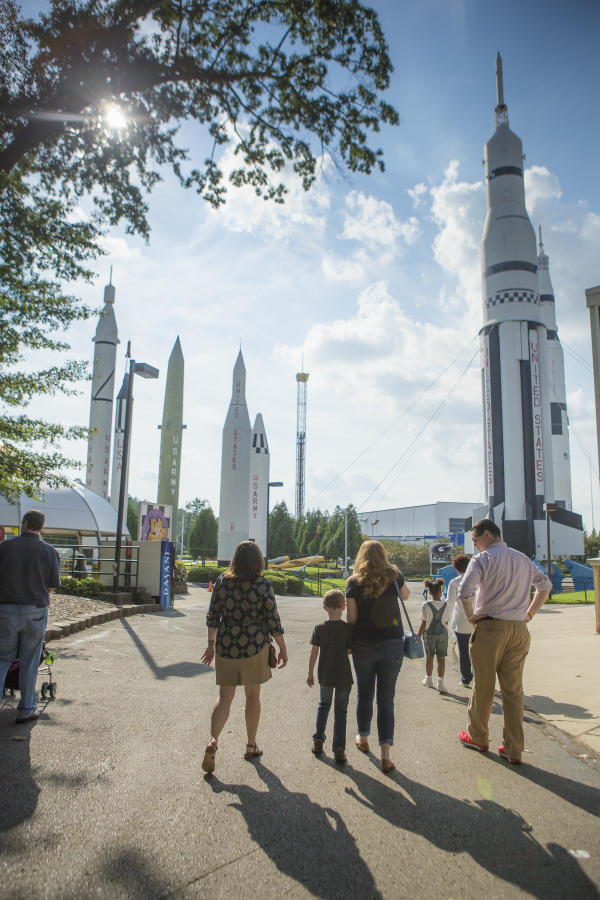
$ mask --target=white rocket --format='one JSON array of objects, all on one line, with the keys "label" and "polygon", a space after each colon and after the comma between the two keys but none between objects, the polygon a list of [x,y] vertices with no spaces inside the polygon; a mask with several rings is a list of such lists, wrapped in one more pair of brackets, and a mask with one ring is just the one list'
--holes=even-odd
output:
[{"label": "white rocket", "polygon": [[226,564],[230,562],[237,544],[249,538],[249,504],[248,500],[249,482],[251,432],[249,416],[245,396],[246,369],[240,349],[234,368],[231,401],[223,429],[219,520],[218,537],[218,564]]},{"label": "white rocket", "polygon": [[89,427],[87,462],[86,477],[86,486],[106,499],[109,495],[109,483],[111,438],[116,352],[116,347],[119,342],[114,310],[115,288],[111,282],[104,288],[104,304],[93,340],[95,345],[92,376]]},{"label": "white rocket", "polygon": [[256,417],[252,435],[252,445],[250,449],[250,496],[249,519],[249,537],[257,542],[264,556],[266,552],[267,510],[267,501],[270,466],[269,448],[262,416],[260,412]]},{"label": "white rocket", "polygon": [[[115,419],[115,425],[111,485],[110,502],[114,509],[118,511],[121,477],[125,477],[125,505],[123,511],[123,525],[126,526],[127,517],[128,480],[129,474],[128,470],[123,474],[123,457],[125,433],[128,385],[129,381],[129,373],[125,372],[123,383],[117,397]],[[133,412],[133,397],[131,401],[132,407],[131,412]],[[132,535],[132,539],[137,539],[137,535]]]},{"label": "white rocket", "polygon": [[549,417],[551,434],[554,492],[555,502],[569,511],[572,507],[569,436],[569,425],[567,413],[565,376],[563,351],[558,335],[555,310],[555,297],[549,271],[549,260],[543,248],[541,225],[539,231],[538,280],[541,312],[547,335],[547,395],[548,405],[546,413]]},{"label": "white rocket", "polygon": [[[554,502],[553,448],[549,415],[548,352],[545,321],[540,304],[538,285],[538,264],[535,235],[525,207],[522,142],[510,129],[503,94],[502,60],[497,54],[497,83],[496,130],[485,146],[485,169],[487,189],[487,214],[482,241],[483,326],[480,333],[484,410],[484,431],[487,497],[490,517],[501,527],[504,540],[511,546],[539,559],[546,557],[545,501]],[[563,548],[568,552],[578,552],[580,534],[568,536],[567,531],[581,531],[581,517],[565,513]]]}]

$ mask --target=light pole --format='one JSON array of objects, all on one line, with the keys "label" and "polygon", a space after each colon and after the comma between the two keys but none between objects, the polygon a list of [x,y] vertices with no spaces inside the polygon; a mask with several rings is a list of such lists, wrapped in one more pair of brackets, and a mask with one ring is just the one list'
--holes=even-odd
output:
[{"label": "light pole", "polygon": [[548,502],[545,504],[546,520],[547,555],[547,573],[550,580],[552,576],[551,569],[551,545],[550,522],[551,522],[550,513],[554,511],[558,508],[557,504]]},{"label": "light pole", "polygon": [[[131,405],[134,375],[138,374],[145,378],[158,378],[159,374],[158,369],[145,363],[136,363],[134,359],[130,359],[128,387],[126,399],[125,424],[123,439],[123,452],[120,483],[115,554],[115,563],[113,589],[117,593],[119,584],[124,507],[125,509],[125,494],[127,482],[126,476],[128,463],[131,421]],[[128,347],[128,355],[130,355],[130,341]]]},{"label": "light pole", "polygon": [[373,540],[374,532],[374,526],[379,523],[379,519],[376,519],[371,522],[372,534],[372,538]]},{"label": "light pole", "polygon": [[349,573],[348,572],[348,514],[349,506],[344,511],[344,564],[343,577],[347,578]]},{"label": "light pole", "polygon": [[265,548],[265,569],[269,568],[268,548],[269,532],[269,522],[270,500],[270,487],[279,487],[283,486],[283,482],[277,481],[279,482],[267,482],[267,510],[266,525]]}]

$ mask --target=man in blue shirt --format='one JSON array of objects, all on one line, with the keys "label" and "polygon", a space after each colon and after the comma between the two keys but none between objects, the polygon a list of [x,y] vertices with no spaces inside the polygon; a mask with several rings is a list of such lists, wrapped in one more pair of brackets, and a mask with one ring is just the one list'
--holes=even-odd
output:
[{"label": "man in blue shirt", "polygon": [[7,671],[14,660],[19,659],[20,702],[17,708],[17,724],[37,719],[39,715],[36,705],[36,680],[46,628],[50,590],[60,586],[60,563],[58,553],[52,546],[41,540],[41,533],[45,520],[44,514],[37,510],[30,510],[23,518],[21,535],[11,540],[6,540],[0,544],[0,685],[4,686]]}]

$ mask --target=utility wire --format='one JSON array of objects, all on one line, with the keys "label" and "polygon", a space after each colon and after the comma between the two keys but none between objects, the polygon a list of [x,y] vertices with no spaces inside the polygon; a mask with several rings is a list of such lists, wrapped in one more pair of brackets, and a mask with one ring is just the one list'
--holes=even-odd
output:
[{"label": "utility wire", "polygon": [[561,339],[560,343],[575,360],[584,368],[589,372],[593,374],[593,368],[591,364],[568,345],[563,341]]},{"label": "utility wire", "polygon": [[434,379],[430,383],[402,412],[393,422],[389,425],[365,448],[349,463],[347,467],[340,472],[313,497],[311,499],[312,504],[333,484],[346,473],[371,449],[392,429],[398,424],[429,391],[449,370],[463,355],[469,349],[473,342],[478,338],[478,334],[475,334],[466,346],[465,345],[442,372]]},{"label": "utility wire", "polygon": [[[452,396],[458,385],[472,364],[479,351],[479,347],[469,361],[448,393],[429,418],[419,430],[411,442],[381,480],[360,505],[357,510],[362,509],[367,502],[379,489],[383,483],[396,468],[407,456],[416,444],[418,440],[429,426],[441,413]],[[394,480],[386,490],[386,494],[383,495],[382,501],[403,472],[406,466],[398,473]],[[406,464],[411,459],[409,455]]]}]

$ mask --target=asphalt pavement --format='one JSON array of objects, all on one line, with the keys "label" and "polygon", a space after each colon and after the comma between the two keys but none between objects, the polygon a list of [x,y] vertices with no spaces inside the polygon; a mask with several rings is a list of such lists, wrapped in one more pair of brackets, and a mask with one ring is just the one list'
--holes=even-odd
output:
[{"label": "asphalt pavement", "polygon": [[[353,746],[353,691],[349,712],[347,766],[334,764],[329,740],[321,760],[310,752],[318,692],[305,684],[311,628],[324,617],[318,598],[282,598],[278,601],[290,655],[289,665],[262,688],[263,709],[258,738],[265,754],[256,762],[244,762],[244,701],[239,690],[220,741],[215,775],[205,777],[200,768],[215,689],[214,670],[198,662],[205,644],[206,593],[196,590],[172,611],[116,620],[53,642],[58,699],[45,705],[37,724],[13,725],[15,701],[0,701],[0,895],[4,898],[222,898],[249,894],[263,897],[392,898],[533,897],[537,898],[598,897],[600,882],[600,764],[593,748],[531,710],[527,712],[525,765],[514,768],[499,758],[495,749],[502,739],[501,706],[493,705],[490,751],[484,756],[459,745],[456,733],[465,726],[468,691],[459,686],[458,661],[449,657],[445,696],[422,686],[423,662],[405,662],[397,684],[395,774],[382,775],[375,754],[363,755]],[[551,638],[542,633],[560,613],[545,612],[535,621],[534,646],[551,648]],[[531,694],[552,702],[552,678],[544,679],[535,661],[530,668],[543,685]],[[576,716],[596,713],[578,696]],[[413,597],[408,608],[417,617],[419,597]],[[550,656],[547,668],[559,669],[561,661]]]}]

